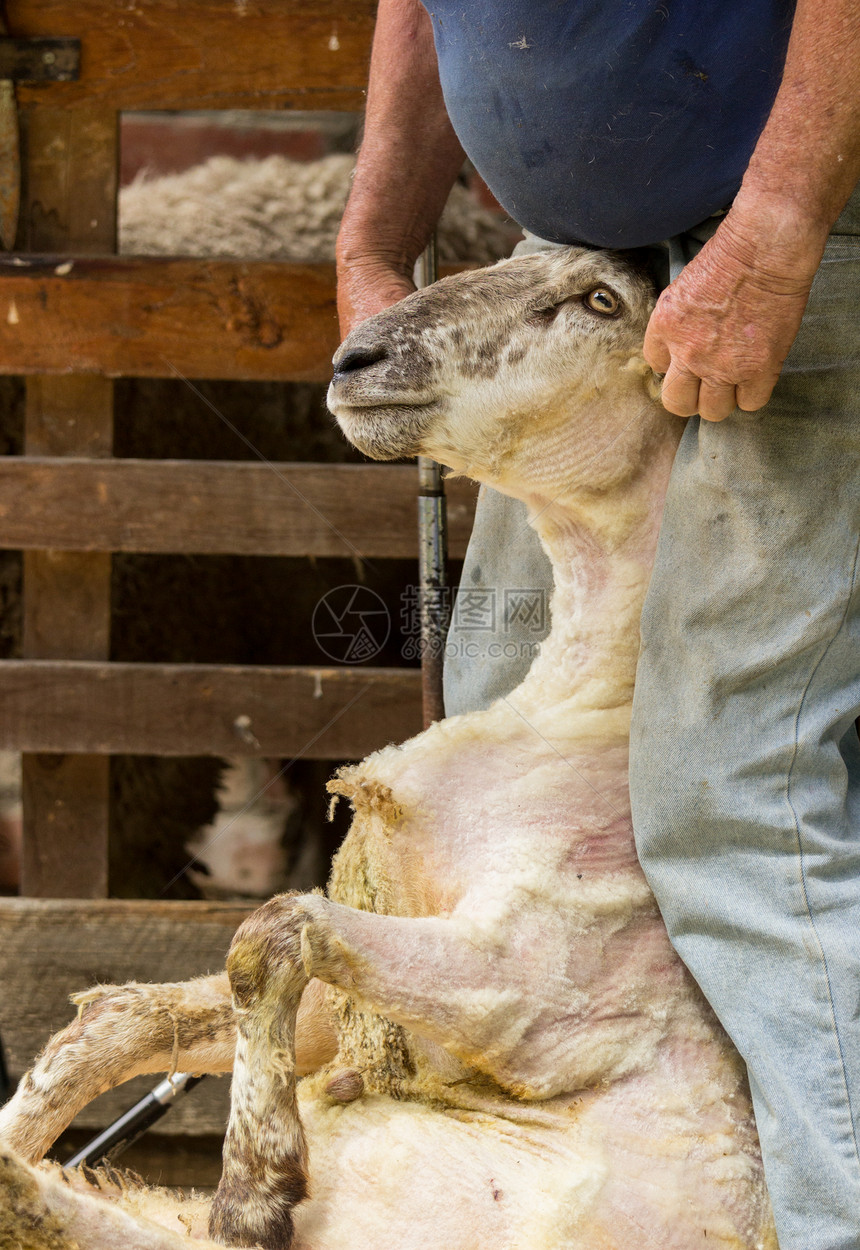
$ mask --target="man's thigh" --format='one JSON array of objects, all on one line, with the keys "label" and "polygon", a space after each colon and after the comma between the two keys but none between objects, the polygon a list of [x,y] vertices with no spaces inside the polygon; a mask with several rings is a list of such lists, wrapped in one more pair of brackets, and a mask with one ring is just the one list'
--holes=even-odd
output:
[{"label": "man's thigh", "polygon": [[758,414],[737,414],[718,425],[692,420],[683,438],[671,480],[655,569],[643,617],[643,649],[637,676],[631,744],[631,796],[639,853],[673,940],[748,1062],[781,1244],[811,1247],[856,1245],[860,1204],[857,1113],[860,1106],[860,1005],[857,976],[860,924],[860,751],[854,721],[860,709],[860,342],[860,237],[833,235],[816,281],[807,314],[771,403]]},{"label": "man's thigh", "polygon": [[[653,578],[643,616],[643,649],[637,679],[634,719],[634,799],[651,801],[650,775],[670,773],[669,803],[677,790],[699,819],[710,809],[709,790],[716,789],[734,810],[723,810],[721,820],[738,819],[740,842],[748,802],[784,804],[785,777],[800,753],[824,786],[845,785],[843,753],[860,703],[860,630],[856,566],[860,513],[860,236],[832,236],[799,334],[769,406],[757,414],[737,413],[721,424],[691,420],[677,455],[668,495]],[[693,801],[691,784],[702,793]],[[724,794],[731,780],[733,799]]]}]

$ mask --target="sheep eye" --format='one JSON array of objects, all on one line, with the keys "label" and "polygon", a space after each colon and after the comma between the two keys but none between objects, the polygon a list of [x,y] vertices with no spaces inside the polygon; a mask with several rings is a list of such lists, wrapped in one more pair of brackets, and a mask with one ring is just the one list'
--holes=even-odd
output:
[{"label": "sheep eye", "polygon": [[608,288],[598,287],[587,293],[584,297],[584,303],[591,310],[606,316],[614,316],[620,308],[620,300]]}]

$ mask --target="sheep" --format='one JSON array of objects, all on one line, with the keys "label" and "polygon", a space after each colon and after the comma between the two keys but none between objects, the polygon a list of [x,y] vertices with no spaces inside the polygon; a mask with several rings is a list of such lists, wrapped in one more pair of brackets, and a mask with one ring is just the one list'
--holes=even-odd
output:
[{"label": "sheep", "polygon": [[[299,161],[276,155],[260,159],[238,159],[218,154],[184,171],[153,177],[144,172],[119,191],[119,251],[124,254],[211,256],[223,255],[307,263],[333,261],[336,237],[352,178],[354,156],[331,153],[313,161]],[[264,792],[268,779],[253,774],[251,762],[230,758],[214,795],[218,808],[210,821],[185,838],[184,847],[195,862],[184,878],[206,898],[264,898],[276,889],[301,888],[326,880],[328,838],[313,817],[305,817],[298,853],[289,858],[284,844],[286,819],[302,802],[293,789],[282,803],[271,804]],[[507,255],[520,233],[502,215],[481,206],[464,185],[456,184],[439,223],[439,248],[442,261],[484,264]],[[139,761],[122,768],[115,807],[128,834],[117,841],[117,861],[139,829],[147,839],[151,859],[152,801],[140,803],[142,787],[134,784]],[[150,761],[146,779],[166,793],[165,810],[171,810],[177,770],[186,777],[185,788],[198,785],[202,802],[211,794],[212,762]],[[182,865],[152,863],[152,876],[169,879]],[[134,562],[120,556],[117,567],[125,582],[134,576]],[[279,458],[293,459],[296,449],[285,440]],[[220,800],[228,792],[234,796],[234,808]],[[118,861],[112,874],[114,881],[123,879]],[[145,452],[152,455],[150,422]],[[139,871],[132,888],[139,889]],[[203,444],[211,449],[211,436]]]},{"label": "sheep", "polygon": [[[776,1242],[743,1064],[675,952],[636,858],[627,791],[627,747],[640,615],[680,422],[665,413],[641,346],[654,295],[647,280],[622,257],[572,248],[500,262],[417,293],[355,329],[337,352],[328,404],[348,438],[374,459],[424,454],[525,501],[555,571],[551,632],[521,686],[485,711],[452,717],[337,774],[329,789],[354,807],[353,826],[336,859],[327,893],[279,895],[254,913],[235,934],[224,974],[188,985],[100,987],[78,998],[80,1018],[53,1039],[0,1118],[0,1170],[9,1187],[0,1218],[0,1248],[27,1227],[30,1247],[178,1246],[182,1232],[208,1233],[218,1244],[323,1250],[380,1244],[395,1250],[560,1250],[733,1248],[775,1250]],[[234,1073],[222,1180],[210,1206],[139,1191],[124,1196],[114,1177],[100,1181],[119,1209],[31,1167],[81,1102],[132,1073],[170,1067]]]},{"label": "sheep", "polygon": [[219,810],[211,823],[198,830],[184,845],[193,862],[187,876],[206,899],[234,899],[238,893],[247,898],[264,899],[285,888],[309,890],[326,878],[328,862],[321,839],[306,836],[299,842],[294,859],[290,862],[284,836],[287,829],[308,832],[302,821],[302,803],[274,761],[240,757],[228,761],[217,792]]},{"label": "sheep", "polygon": [[[307,263],[333,261],[336,237],[352,177],[354,157],[333,152],[315,161],[303,162],[276,155],[254,161],[216,155],[184,172],[152,178],[143,173],[121,190],[119,200],[119,249],[126,254],[227,255]],[[508,254],[519,233],[503,216],[479,205],[465,186],[454,186],[439,225],[440,259],[485,264]]]}]

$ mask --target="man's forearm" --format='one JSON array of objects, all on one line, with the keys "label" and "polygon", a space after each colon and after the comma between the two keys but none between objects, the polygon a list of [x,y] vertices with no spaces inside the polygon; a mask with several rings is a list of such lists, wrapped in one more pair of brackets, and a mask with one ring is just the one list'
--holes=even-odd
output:
[{"label": "man's forearm", "polygon": [[430,18],[418,0],[380,0],[372,57],[365,131],[352,190],[338,240],[338,260],[341,267],[381,262],[407,275],[428,240],[465,157],[445,111],[439,78]]},{"label": "man's forearm", "polygon": [[[814,269],[828,233],[860,177],[860,111],[857,104],[860,79],[860,3],[856,0],[798,0],[781,87],[752,157],[735,205],[736,224],[752,222],[759,216],[774,220],[785,214],[787,244],[809,254],[809,263]],[[793,227],[807,232],[807,248],[790,242]]]},{"label": "man's forearm", "polygon": [[737,407],[751,412],[766,405],[799,328],[811,286],[831,228],[860,176],[860,119],[857,108],[857,84],[860,79],[860,4],[853,0],[798,0],[782,83],[731,210],[711,240],[660,297],[645,336],[645,356],[654,369],[665,374],[662,401],[669,411],[685,417],[697,412],[709,420],[722,420]]}]

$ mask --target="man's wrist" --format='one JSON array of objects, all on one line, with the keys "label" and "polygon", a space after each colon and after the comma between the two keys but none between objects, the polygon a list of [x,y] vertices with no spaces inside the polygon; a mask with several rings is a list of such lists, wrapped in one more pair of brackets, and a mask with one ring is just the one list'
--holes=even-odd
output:
[{"label": "man's wrist", "polygon": [[400,300],[414,290],[411,267],[394,264],[388,259],[375,253],[363,254],[357,256],[339,257],[337,268],[337,302],[341,331],[344,336],[358,323]]},{"label": "man's wrist", "polygon": [[831,196],[825,197],[810,189],[786,188],[752,176],[750,171],[744,180],[733,205],[737,217],[768,223],[777,233],[777,238],[785,243],[808,241],[811,246],[823,245],[841,208]]},{"label": "man's wrist", "polygon": [[383,271],[398,274],[404,277],[411,277],[415,259],[410,256],[411,249],[403,242],[398,245],[390,245],[379,241],[376,236],[344,237],[337,237],[335,256],[338,272],[366,272],[370,274]]},{"label": "man's wrist", "polygon": [[712,241],[714,250],[727,261],[745,267],[754,282],[764,284],[775,293],[793,293],[809,285],[820,263],[831,223],[794,197],[744,186]]}]

